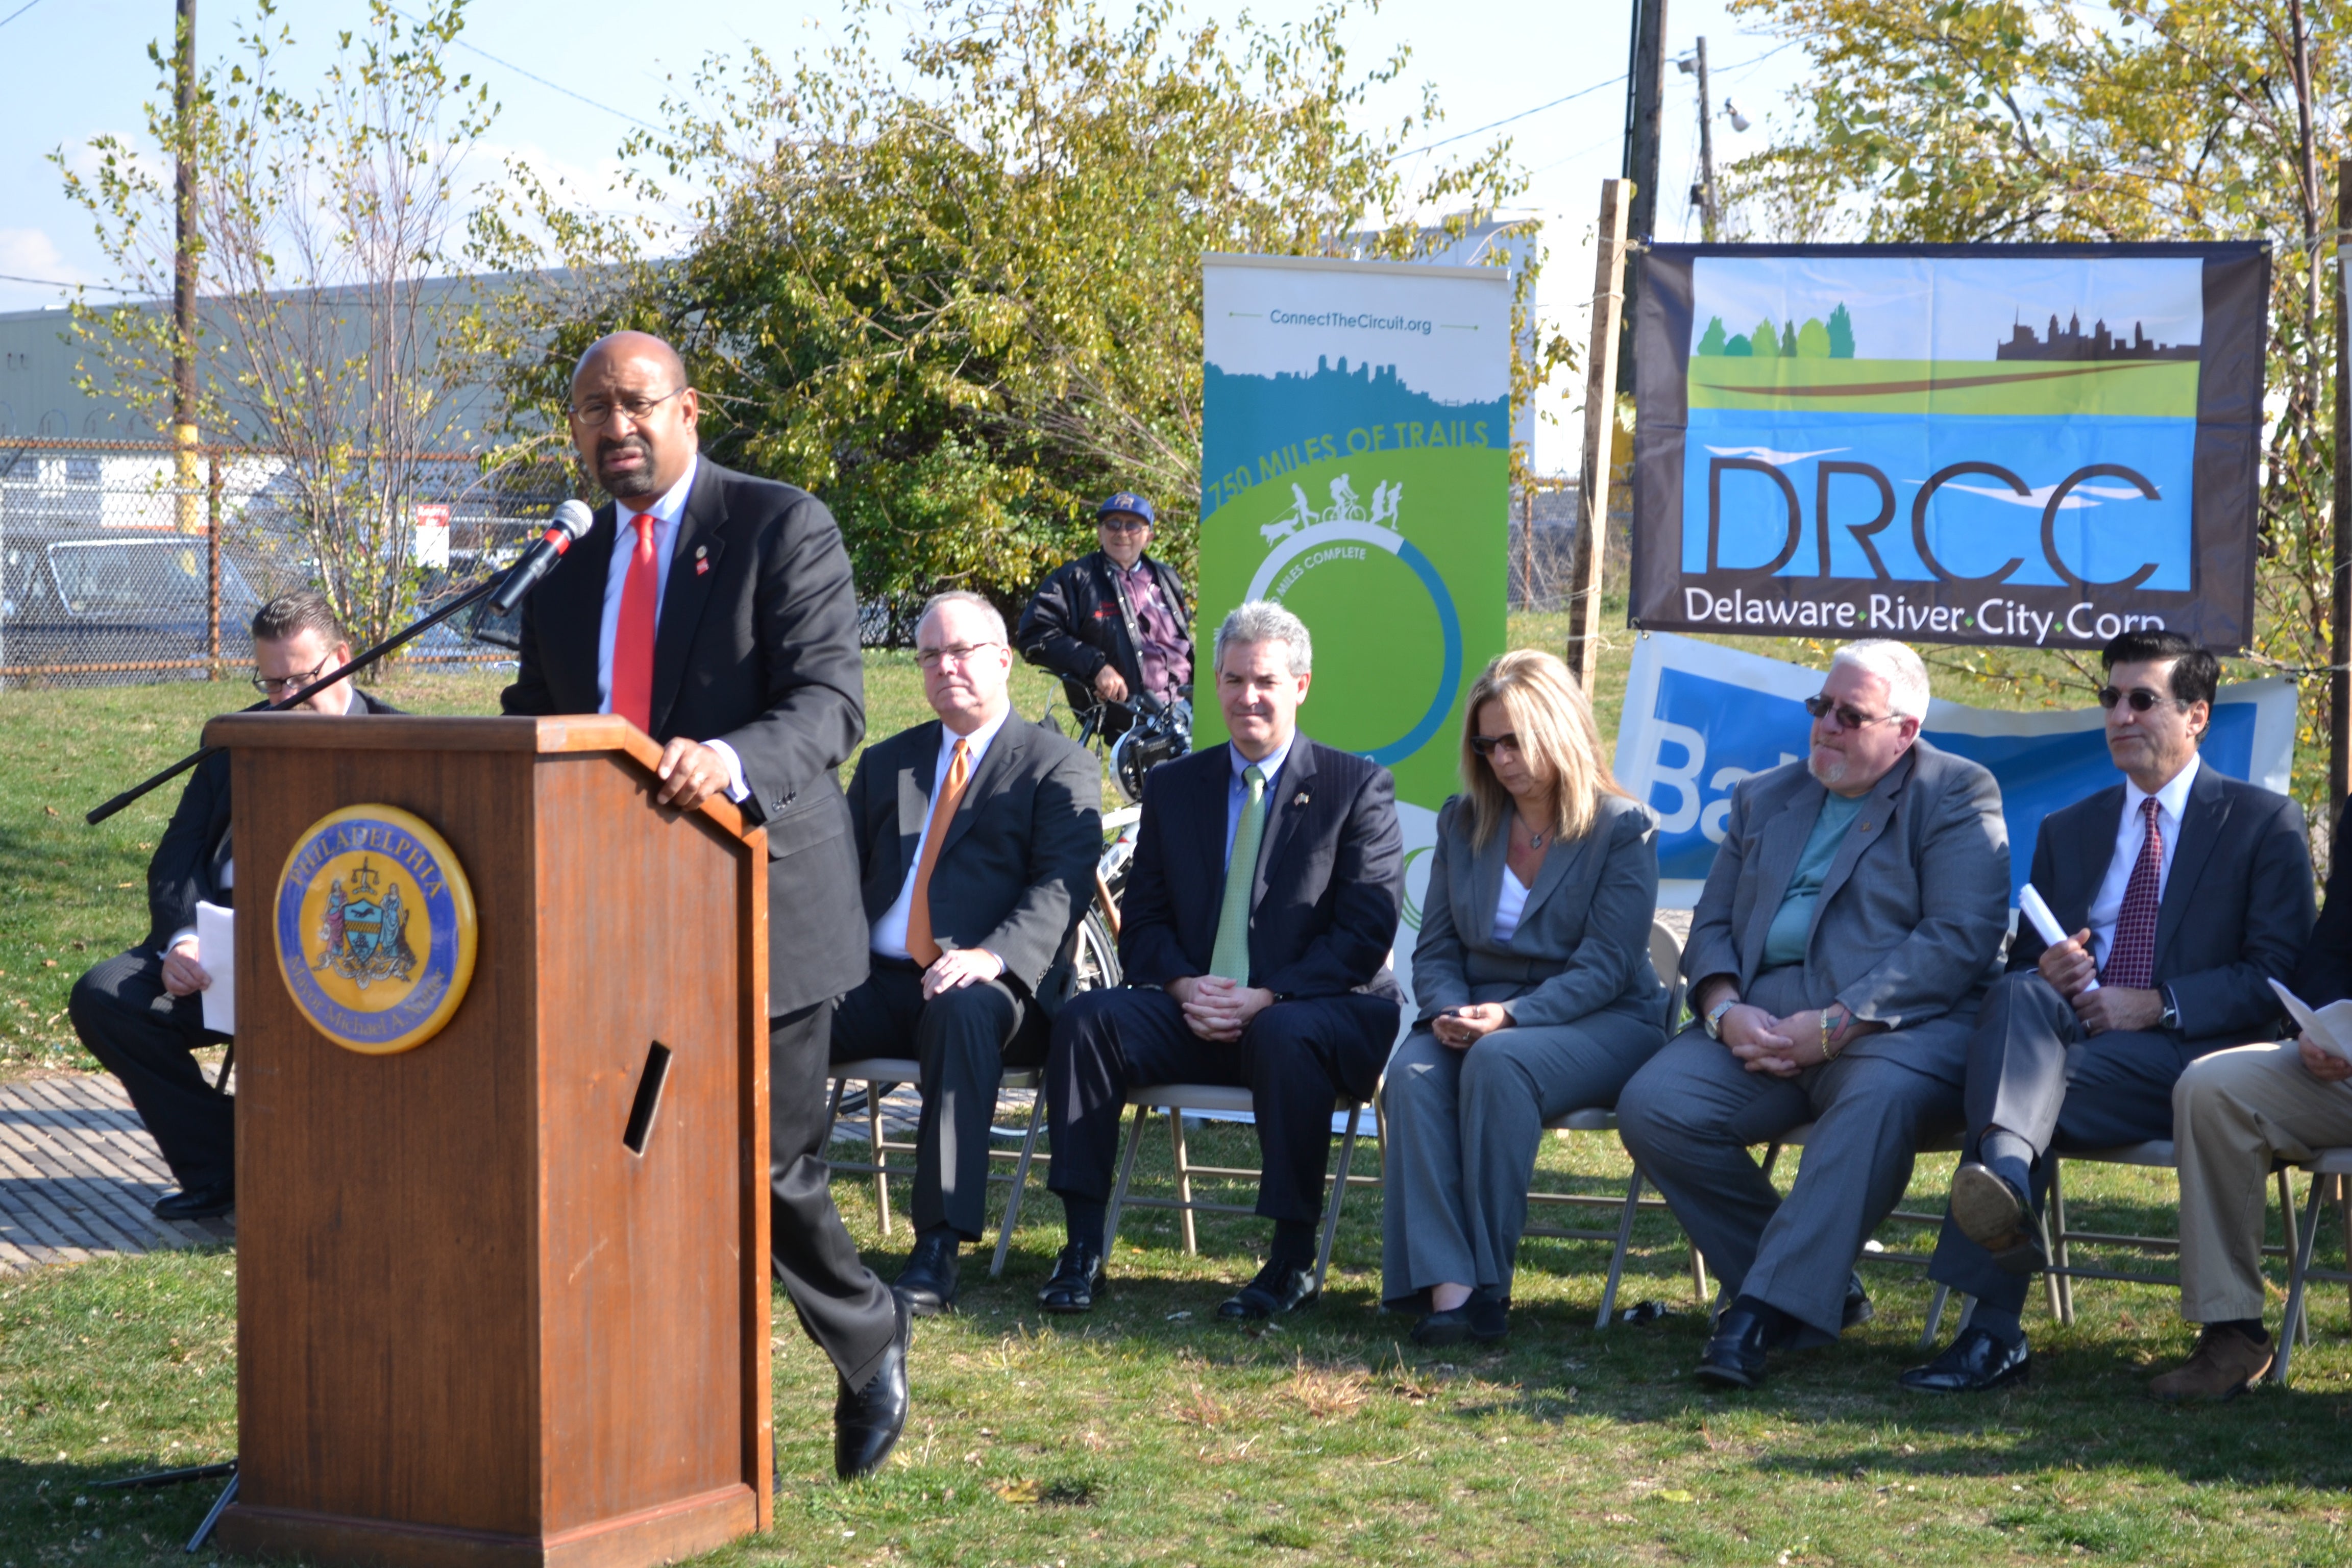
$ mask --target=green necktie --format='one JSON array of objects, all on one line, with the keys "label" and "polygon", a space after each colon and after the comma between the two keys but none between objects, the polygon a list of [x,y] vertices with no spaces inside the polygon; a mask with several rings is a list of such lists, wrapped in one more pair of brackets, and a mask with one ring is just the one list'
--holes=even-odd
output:
[{"label": "green necktie", "polygon": [[1247,792],[1228,858],[1223,893],[1210,973],[1246,985],[1250,973],[1249,936],[1250,902],[1265,821],[1265,773],[1254,764],[1243,775]]}]

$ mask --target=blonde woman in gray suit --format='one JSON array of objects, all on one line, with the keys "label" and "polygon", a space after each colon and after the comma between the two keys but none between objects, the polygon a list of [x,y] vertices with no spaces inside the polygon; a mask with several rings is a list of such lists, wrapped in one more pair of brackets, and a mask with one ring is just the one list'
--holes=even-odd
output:
[{"label": "blonde woman in gray suit", "polygon": [[1425,1347],[1505,1336],[1515,1259],[1544,1120],[1576,1108],[1612,1105],[1623,1082],[1664,1044],[1665,992],[1648,956],[1658,877],[1652,818],[1617,785],[1601,756],[1589,704],[1559,658],[1522,649],[1496,658],[1471,689],[1460,765],[1465,789],[1441,811],[1412,971],[1418,1023],[1390,1061],[1385,1082],[1384,1297],[1391,1309],[1421,1314],[1412,1337]]}]

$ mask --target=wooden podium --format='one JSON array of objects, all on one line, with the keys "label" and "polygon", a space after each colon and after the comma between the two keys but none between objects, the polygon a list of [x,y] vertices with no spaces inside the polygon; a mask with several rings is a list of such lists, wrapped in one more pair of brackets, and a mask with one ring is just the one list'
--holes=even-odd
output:
[{"label": "wooden podium", "polygon": [[[253,714],[215,719],[205,739],[234,752],[240,1454],[238,1496],[217,1527],[227,1550],[336,1564],[635,1567],[706,1551],[771,1521],[765,839],[722,800],[683,815],[653,805],[656,744],[618,718],[455,719]],[[404,808],[438,830],[467,874],[478,912],[478,960],[465,997],[440,1033],[400,1055],[360,1055],[311,1026],[280,973],[272,919],[281,866],[310,824],[361,802]]]}]

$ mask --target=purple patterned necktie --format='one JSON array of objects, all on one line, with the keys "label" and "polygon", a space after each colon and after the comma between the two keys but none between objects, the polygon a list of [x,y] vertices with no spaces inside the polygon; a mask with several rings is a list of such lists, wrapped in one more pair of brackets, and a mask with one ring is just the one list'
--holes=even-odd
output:
[{"label": "purple patterned necktie", "polygon": [[2145,990],[2151,985],[2159,904],[2163,843],[2156,797],[2148,796],[2142,803],[2145,829],[2141,848],[2127,883],[2102,977],[2104,984]]}]

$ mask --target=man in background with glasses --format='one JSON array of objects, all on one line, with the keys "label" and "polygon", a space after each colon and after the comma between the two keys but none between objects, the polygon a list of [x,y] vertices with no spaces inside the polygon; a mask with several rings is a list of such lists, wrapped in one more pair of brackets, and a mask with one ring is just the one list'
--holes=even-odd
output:
[{"label": "man in background with glasses", "polygon": [[912,1205],[916,1243],[894,1289],[916,1316],[932,1316],[954,1303],[960,1247],[983,1234],[992,1121],[1004,1066],[1044,1063],[1052,1017],[1071,991],[1073,939],[1089,901],[1101,843],[1099,765],[1086,749],[1013,711],[1007,685],[1013,658],[1002,614],[980,594],[955,590],[931,598],[919,618],[915,639],[926,699],[938,717],[871,746],[860,755],[847,791],[863,869],[873,973],[843,1001],[832,1022],[832,1061],[913,1057],[919,1061],[921,1102]]},{"label": "man in background with glasses", "polygon": [[[231,840],[230,756],[219,751],[196,766],[152,858],[148,879],[151,927],[145,942],[83,973],[69,994],[68,1016],[84,1045],[122,1084],[180,1186],[152,1205],[159,1218],[183,1221],[225,1214],[235,1206],[234,1100],[205,1079],[191,1053],[229,1039],[204,1026],[201,993],[212,984],[197,948],[196,903],[232,904],[236,874]],[[351,647],[334,612],[321,594],[306,590],[279,596],[260,608],[252,624],[256,670],[252,682],[267,706],[283,701],[350,660]],[[394,712],[345,678],[308,697],[292,710],[337,716]]]},{"label": "man in background with glasses", "polygon": [[[1139,692],[1170,702],[1191,686],[1193,648],[1189,629],[1189,609],[1173,568],[1148,555],[1155,518],[1148,499],[1123,490],[1108,498],[1097,510],[1098,550],[1059,568],[1041,585],[1022,616],[1014,638],[1025,658],[1061,676],[1071,706],[1083,710],[1102,700],[1132,704]],[[1106,739],[1125,732],[1129,720],[1114,712],[1101,728]]]},{"label": "man in background with glasses", "polygon": [[[1917,1147],[1958,1124],[1963,1072],[1979,999],[1994,976],[2007,918],[2011,858],[1998,786],[1987,769],[1919,740],[1929,695],[1925,666],[1907,645],[1876,639],[1840,647],[1815,698],[1808,757],[1739,781],[1683,956],[1695,1023],[1643,1067],[1622,1091],[1617,1108],[1622,1141],[1721,1279],[1720,1310],[1696,1373],[1703,1384],[1748,1389],[1762,1382],[1770,1352],[1829,1343],[1872,1313],[1853,1266],[1864,1244],[1906,1191]],[[1785,1202],[1748,1149],[1814,1122]]]},{"label": "man in background with glasses", "polygon": [[[1987,994],[1969,1054],[1965,1097],[1969,1135],[1929,1277],[1977,1299],[1967,1325],[1935,1361],[1901,1374],[1903,1386],[1927,1393],[1977,1392],[2025,1381],[2031,1362],[2020,1318],[2031,1274],[2046,1264],[2039,1215],[2047,1192],[2049,1151],[2099,1150],[2174,1136],[2173,1086],[2192,1061],[2217,1049],[2276,1038],[2281,1009],[2268,979],[2291,975],[2315,921],[2313,875],[2300,807],[2290,798],[2224,775],[2200,758],[2221,673],[2216,657],[2176,632],[2127,631],[2103,648],[2105,744],[2123,779],[2041,822],[2031,880],[2069,937],[2052,946],[2021,920],[2002,977]],[[2240,1387],[2269,1364],[2258,1313],[2250,1336]]]}]

